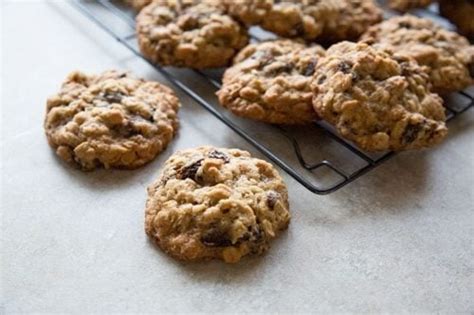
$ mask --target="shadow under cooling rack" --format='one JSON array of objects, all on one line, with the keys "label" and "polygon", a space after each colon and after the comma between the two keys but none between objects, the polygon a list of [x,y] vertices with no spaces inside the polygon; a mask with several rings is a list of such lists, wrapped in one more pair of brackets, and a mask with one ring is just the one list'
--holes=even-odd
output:
[{"label": "shadow under cooling rack", "polygon": [[[220,107],[214,94],[220,86],[223,69],[201,71],[158,66],[150,63],[141,54],[137,46],[135,31],[134,13],[118,1],[104,0],[77,0],[71,2],[74,7],[136,55],[149,63],[163,76],[194,99],[201,106],[223,123],[246,140],[305,187],[316,194],[327,194],[335,191],[353,181],[395,155],[393,152],[374,154],[362,151],[354,145],[338,136],[334,129],[330,125],[323,122],[315,122],[310,126],[299,127],[275,126],[254,122],[234,116]],[[445,101],[449,121],[474,106],[474,90],[471,86],[471,90],[461,92],[448,96]],[[254,41],[270,38],[274,35],[272,35],[257,28],[251,28],[251,34]],[[437,16],[436,11],[430,10],[419,10],[414,13],[430,18],[441,19]],[[392,16],[394,12],[386,11],[386,16]]]}]

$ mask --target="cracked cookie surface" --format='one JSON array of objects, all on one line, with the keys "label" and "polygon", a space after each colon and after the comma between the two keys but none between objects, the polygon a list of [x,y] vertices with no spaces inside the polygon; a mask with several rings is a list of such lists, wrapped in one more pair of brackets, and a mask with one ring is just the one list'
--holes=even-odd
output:
[{"label": "cracked cookie surface", "polygon": [[430,84],[425,70],[411,59],[391,54],[362,43],[341,42],[328,49],[327,56],[320,61],[313,82],[314,94],[313,105],[319,115],[334,126],[343,137],[353,141],[361,148],[369,151],[400,150],[415,149],[432,146],[442,141],[447,133],[445,111],[442,105],[442,99],[436,94],[430,92]]},{"label": "cracked cookie surface", "polygon": [[177,113],[180,106],[179,100],[171,89],[159,83],[133,78],[128,73],[116,71],[108,71],[98,75],[88,75],[81,72],[73,72],[68,77],[57,94],[49,98],[47,102],[47,109],[44,125],[49,144],[53,147],[60,158],[79,167],[84,170],[92,170],[99,167],[133,169],[141,166],[154,159],[158,153],[164,150],[173,137],[178,127]]},{"label": "cracked cookie surface", "polygon": [[474,40],[474,0],[441,0],[439,6],[440,12],[444,17],[448,18],[451,22],[457,26],[459,32],[470,38],[472,40]]},{"label": "cracked cookie surface", "polygon": [[209,147],[200,147],[178,152],[168,159],[155,182],[148,187],[148,195],[145,214],[145,228],[147,235],[155,241],[161,249],[178,259],[194,261],[209,259],[221,259],[229,263],[237,262],[244,256],[251,254],[260,254],[268,250],[270,241],[288,226],[290,219],[288,199],[286,186],[278,173],[270,163],[251,157],[248,152],[239,150]]},{"label": "cracked cookie surface", "polygon": [[235,114],[244,117],[274,124],[302,124],[310,122],[316,118],[312,105],[312,93],[310,85],[315,68],[320,57],[324,55],[324,49],[317,45],[309,47],[297,42],[289,40],[277,40],[249,45],[240,52],[235,59],[235,64],[226,70],[223,79],[223,85],[217,94],[221,105],[227,108]]},{"label": "cracked cookie surface", "polygon": [[227,7],[227,12],[232,16],[241,21],[247,25],[255,25],[261,23],[265,17],[272,7],[273,0],[224,0]]},{"label": "cracked cookie surface", "polygon": [[228,65],[236,53],[248,43],[247,29],[238,22],[226,14],[224,2],[215,0],[200,1],[196,0],[157,0],[141,10],[137,17],[137,31],[140,50],[148,59],[155,63],[166,66],[187,67],[199,69],[205,68],[222,67]]},{"label": "cracked cookie surface", "polygon": [[434,1],[432,0],[389,0],[388,3],[389,7],[394,10],[401,12],[406,12],[412,9],[421,8],[427,7],[429,5]]},{"label": "cracked cookie surface", "polygon": [[334,42],[346,39],[351,40],[357,39],[369,26],[378,22],[382,19],[382,11],[373,0],[288,0],[284,1],[276,1],[271,9],[266,16],[262,23],[263,28],[284,37],[301,37],[307,40],[318,40],[328,42]]},{"label": "cracked cookie surface", "polygon": [[443,94],[461,90],[474,83],[474,46],[471,46],[467,39],[454,32],[446,30],[427,19],[417,17],[410,15],[405,15],[392,18],[372,27],[362,36],[361,40],[371,44],[379,44],[401,55],[414,58],[419,64],[427,67],[434,91]]}]

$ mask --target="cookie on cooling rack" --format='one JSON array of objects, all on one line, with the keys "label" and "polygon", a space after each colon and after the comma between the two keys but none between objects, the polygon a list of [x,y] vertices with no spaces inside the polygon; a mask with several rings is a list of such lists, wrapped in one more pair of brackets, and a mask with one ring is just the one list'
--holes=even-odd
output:
[{"label": "cookie on cooling rack", "polygon": [[308,48],[303,44],[289,40],[277,40],[249,45],[238,54],[232,67],[228,68],[224,74],[222,87],[217,93],[220,104],[239,116],[275,124],[302,124],[311,122],[316,116],[311,104],[312,96],[310,83],[319,58],[324,55],[324,49],[317,45]]},{"label": "cookie on cooling rack", "polygon": [[311,0],[307,1],[291,0],[284,0],[275,3],[261,24],[263,28],[284,37],[301,37],[307,40],[318,40],[328,42],[334,42],[346,39],[351,40],[355,40],[371,25],[381,21],[382,17],[382,11],[373,0]]},{"label": "cookie on cooling rack", "polygon": [[439,5],[441,14],[448,19],[457,26],[459,32],[474,40],[474,0],[441,0]]},{"label": "cookie on cooling rack", "polygon": [[261,254],[269,248],[269,242],[288,226],[290,219],[288,199],[286,186],[281,177],[271,164],[259,159],[253,158],[248,152],[239,150],[207,147],[193,149],[177,152],[166,162],[158,178],[148,189],[145,218],[145,229],[147,234],[166,252],[178,259],[195,261],[209,259],[221,259],[228,263],[233,263],[250,254]]},{"label": "cookie on cooling rack", "polygon": [[123,0],[124,3],[130,6],[137,11],[139,11],[152,2],[154,0]]},{"label": "cookie on cooling rack", "polygon": [[328,49],[326,57],[321,59],[313,80],[314,94],[313,105],[319,116],[333,125],[343,137],[353,141],[361,148],[369,151],[398,150],[414,149],[432,146],[440,142],[446,136],[445,113],[440,96],[430,92],[429,78],[425,71],[412,59],[392,55],[362,43],[341,42]]},{"label": "cookie on cooling rack", "polygon": [[401,12],[406,12],[412,9],[421,8],[427,7],[429,5],[434,1],[432,0],[389,0],[388,3],[389,7],[394,10]]},{"label": "cookie on cooling rack", "polygon": [[471,46],[467,39],[454,32],[446,30],[429,20],[424,18],[420,18],[410,15],[403,15],[405,16],[394,17],[372,27],[363,35],[361,40],[373,44],[378,44],[401,55],[414,58],[421,66],[426,66],[435,91],[443,94],[461,90],[474,83],[474,46]]},{"label": "cookie on cooling rack", "polygon": [[74,164],[85,170],[92,170],[99,167],[132,169],[141,166],[154,159],[156,155],[164,149],[173,137],[178,126],[177,112],[180,106],[179,100],[171,89],[161,84],[134,78],[127,73],[115,71],[108,71],[98,75],[88,75],[81,72],[73,72],[68,77],[57,94],[49,98],[47,102],[47,110],[44,125],[48,141],[59,157],[66,161]]},{"label": "cookie on cooling rack", "polygon": [[227,7],[227,11],[229,14],[242,22],[247,25],[255,25],[261,23],[264,18],[271,8],[273,4],[273,0],[224,0],[224,2]]},{"label": "cookie on cooling rack", "polygon": [[137,17],[137,30],[139,46],[144,56],[155,63],[166,66],[187,67],[198,69],[227,66],[238,51],[247,44],[248,40],[247,30],[241,24],[225,13],[225,5],[220,1],[207,0],[202,1],[196,0],[156,0],[142,10]]}]

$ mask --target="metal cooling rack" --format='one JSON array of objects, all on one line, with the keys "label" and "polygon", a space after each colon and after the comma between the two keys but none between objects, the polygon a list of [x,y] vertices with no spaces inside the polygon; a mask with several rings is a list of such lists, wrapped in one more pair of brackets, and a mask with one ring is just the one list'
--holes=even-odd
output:
[{"label": "metal cooling rack", "polygon": [[[360,177],[395,155],[394,151],[381,154],[373,154],[362,151],[352,143],[341,138],[331,126],[323,122],[314,122],[314,126],[304,127],[287,127],[265,125],[264,130],[254,130],[255,123],[251,124],[247,121],[232,115],[222,110],[216,103],[216,98],[213,94],[219,88],[222,71],[216,70],[207,71],[185,70],[193,73],[192,77],[204,80],[213,93],[203,93],[179,73],[184,70],[158,66],[151,63],[142,56],[137,46],[135,32],[135,25],[133,12],[117,1],[109,0],[74,0],[70,3],[78,10],[137,56],[150,64],[163,76],[186,93],[211,114],[251,144],[310,191],[317,194],[328,194],[337,190]],[[448,122],[474,106],[474,92],[471,86],[470,91],[461,91],[450,96],[445,102]],[[429,18],[436,19],[443,24],[448,25],[437,13],[436,7],[425,10],[417,10],[411,13]],[[272,145],[267,145],[261,135],[269,135],[273,138],[282,138],[276,142],[280,144],[277,151],[274,140]],[[252,39],[258,41],[269,35],[260,30],[257,36],[251,29]],[[314,153],[305,152],[306,147],[317,144]],[[396,14],[392,11],[387,10],[384,15],[389,16]]]}]

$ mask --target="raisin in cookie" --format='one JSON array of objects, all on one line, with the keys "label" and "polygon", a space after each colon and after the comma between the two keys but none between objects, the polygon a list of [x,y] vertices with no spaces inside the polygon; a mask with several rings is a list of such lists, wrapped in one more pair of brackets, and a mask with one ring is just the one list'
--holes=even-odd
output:
[{"label": "raisin in cookie", "polygon": [[251,157],[248,152],[235,149],[217,149],[210,146],[176,152],[165,164],[158,178],[148,189],[145,218],[145,231],[162,249],[178,259],[191,261],[216,258],[232,264],[242,257],[249,254],[261,254],[269,248],[269,242],[288,226],[290,219],[287,189],[281,177],[272,165],[262,160]]},{"label": "raisin in cookie", "polygon": [[440,13],[447,18],[456,25],[459,31],[460,32],[474,41],[474,0],[440,0]]},{"label": "raisin in cookie", "polygon": [[434,0],[388,0],[388,4],[391,9],[396,10],[400,12],[406,12],[412,9],[418,8],[422,8],[426,7],[431,4]]},{"label": "raisin in cookie", "polygon": [[254,25],[258,24],[262,22],[266,15],[272,8],[273,0],[224,0],[227,7],[227,12],[232,16],[241,21],[247,25]]},{"label": "raisin in cookie", "polygon": [[222,88],[217,93],[221,105],[229,109],[236,115],[269,123],[278,124],[301,124],[308,123],[316,118],[312,105],[312,94],[310,83],[318,60],[324,53],[324,49],[318,46],[309,47],[291,40],[277,40],[256,44],[252,44],[243,49],[235,59],[236,63],[224,73]]},{"label": "raisin in cookie", "polygon": [[152,0],[123,0],[123,2],[130,6],[137,11],[139,11],[152,2]]},{"label": "raisin in cookie", "polygon": [[417,17],[410,15],[406,15],[392,18],[372,27],[363,35],[362,40],[371,44],[380,44],[394,50],[397,54],[414,58],[421,65],[426,66],[435,91],[442,94],[461,90],[473,83],[474,59],[474,47],[469,44],[468,40],[454,32],[446,30],[427,19]]},{"label": "raisin in cookie", "polygon": [[445,113],[441,99],[438,95],[431,93],[428,77],[424,69],[411,59],[390,54],[362,43],[342,42],[331,47],[327,52],[327,56],[320,61],[313,82],[315,96],[313,100],[314,108],[321,117],[333,125],[343,137],[353,141],[363,149],[370,151],[397,150],[413,149],[432,146],[440,142],[446,136]]},{"label": "raisin in cookie", "polygon": [[313,40],[317,39],[321,41],[332,42],[338,41],[346,39],[353,40],[357,39],[369,26],[378,22],[382,19],[382,11],[373,0],[288,0],[276,2],[268,13],[262,24],[263,28],[284,37],[302,37],[307,40]]},{"label": "raisin in cookie", "polygon": [[49,143],[55,150],[59,157],[78,166],[84,170],[92,170],[98,167],[134,169],[154,159],[156,155],[164,149],[173,137],[178,126],[177,112],[180,106],[179,100],[171,89],[156,82],[150,82],[134,78],[125,72],[109,71],[98,75],[89,75],[79,72],[72,72],[63,84],[59,92],[48,99],[44,126]]},{"label": "raisin in cookie", "polygon": [[137,32],[140,49],[145,56],[153,62],[165,66],[169,65],[178,67],[203,68],[221,67],[227,65],[238,51],[248,43],[247,31],[241,24],[225,13],[225,6],[222,1],[212,0],[203,1],[193,0],[157,0],[140,11],[137,17]]}]

